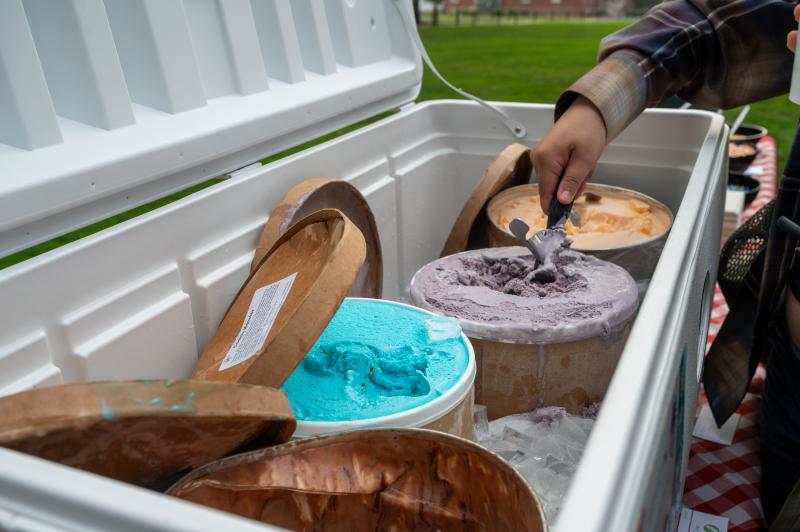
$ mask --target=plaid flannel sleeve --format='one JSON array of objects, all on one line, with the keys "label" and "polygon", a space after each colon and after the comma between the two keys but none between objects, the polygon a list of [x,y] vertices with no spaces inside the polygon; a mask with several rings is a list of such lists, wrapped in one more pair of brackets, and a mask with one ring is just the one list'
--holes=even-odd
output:
[{"label": "plaid flannel sleeve", "polygon": [[797,26],[792,13],[795,2],[784,0],[668,0],[656,6],[637,22],[605,38],[600,47],[598,65],[578,80],[561,96],[556,105],[556,120],[562,115],[579,94],[584,96],[598,108],[604,119],[609,140],[614,138],[647,107],[657,105],[665,98],[675,94],[696,104],[721,108],[730,108],[788,92],[794,56],[786,47],[786,34]]}]

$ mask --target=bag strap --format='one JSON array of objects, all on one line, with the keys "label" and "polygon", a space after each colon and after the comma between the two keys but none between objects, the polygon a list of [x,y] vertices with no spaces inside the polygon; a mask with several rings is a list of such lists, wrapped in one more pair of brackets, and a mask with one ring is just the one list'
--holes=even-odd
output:
[{"label": "bag strap", "polygon": [[[782,308],[783,291],[797,242],[795,238],[778,227],[777,220],[783,215],[796,222],[800,216],[800,130],[797,131],[772,213],[768,238],[762,259],[753,261],[745,279],[745,285],[739,291],[728,316],[706,358],[703,380],[710,408],[719,427],[733,414],[743,398],[759,362],[765,359],[770,347],[768,333],[776,312]],[[759,286],[756,298],[754,286]]]}]

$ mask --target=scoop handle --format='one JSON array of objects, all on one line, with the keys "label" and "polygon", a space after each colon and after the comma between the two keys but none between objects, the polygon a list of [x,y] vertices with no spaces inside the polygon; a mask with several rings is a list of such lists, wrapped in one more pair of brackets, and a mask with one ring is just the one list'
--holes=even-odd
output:
[{"label": "scoop handle", "polygon": [[548,212],[547,229],[550,229],[557,225],[565,223],[565,222],[571,211],[574,201],[566,205],[563,204],[559,201],[554,193],[553,197],[549,205]]}]

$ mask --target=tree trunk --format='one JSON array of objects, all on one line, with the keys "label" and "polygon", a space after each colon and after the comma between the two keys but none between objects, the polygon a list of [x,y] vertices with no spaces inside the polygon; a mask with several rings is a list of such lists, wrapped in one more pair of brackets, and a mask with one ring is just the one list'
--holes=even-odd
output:
[{"label": "tree trunk", "polygon": [[432,23],[433,27],[438,27],[439,19],[439,10],[438,3],[434,3],[433,8],[433,14]]},{"label": "tree trunk", "polygon": [[416,24],[419,25],[420,23],[419,2],[419,0],[413,0],[412,2]]}]

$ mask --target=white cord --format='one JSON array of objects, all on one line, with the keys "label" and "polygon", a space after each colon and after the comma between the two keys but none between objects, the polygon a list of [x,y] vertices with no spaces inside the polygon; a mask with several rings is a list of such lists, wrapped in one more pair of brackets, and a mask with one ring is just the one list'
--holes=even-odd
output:
[{"label": "white cord", "polygon": [[429,68],[436,76],[440,80],[451,89],[463,97],[471,100],[477,103],[487,110],[498,116],[508,130],[517,138],[524,138],[526,135],[526,128],[519,122],[514,120],[504,112],[495,106],[453,85],[437,70],[427,52],[416,28],[416,24],[408,11],[402,6],[407,0],[394,0],[394,4],[400,14],[404,26],[409,36],[421,55],[422,59]]}]

